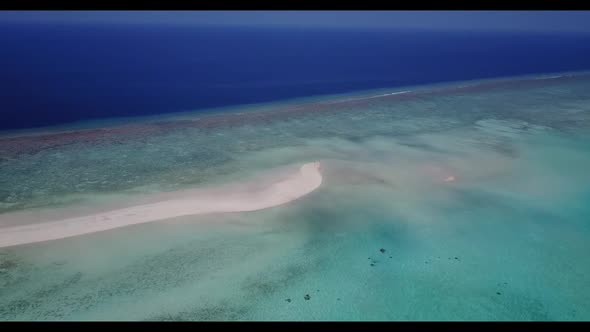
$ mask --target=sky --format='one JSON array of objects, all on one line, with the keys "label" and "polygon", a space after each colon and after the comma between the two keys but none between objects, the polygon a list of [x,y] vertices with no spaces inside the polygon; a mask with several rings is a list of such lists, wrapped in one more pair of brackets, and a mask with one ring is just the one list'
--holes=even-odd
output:
[{"label": "sky", "polygon": [[0,23],[58,23],[147,24],[224,25],[256,26],[260,27],[267,26],[273,27],[281,26],[342,28],[442,29],[459,30],[519,31],[550,32],[575,32],[590,33],[590,11],[0,11]]}]

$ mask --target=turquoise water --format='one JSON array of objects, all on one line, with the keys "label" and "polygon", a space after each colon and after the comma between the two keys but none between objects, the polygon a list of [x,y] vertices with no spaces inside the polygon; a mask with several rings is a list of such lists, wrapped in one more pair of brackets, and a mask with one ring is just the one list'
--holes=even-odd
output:
[{"label": "turquoise water", "polygon": [[[0,249],[0,320],[590,320],[590,261],[586,258],[590,245],[590,77],[582,78],[547,80],[535,84],[421,95],[410,98],[384,97],[336,104],[328,109],[305,106],[302,110],[265,118],[245,117],[211,126],[172,127],[154,134],[88,139],[32,152],[3,150],[0,165],[0,225],[5,212],[90,205],[145,193],[176,190],[201,185],[237,181],[280,166],[321,160],[324,179],[321,189],[287,205],[255,212],[177,218],[61,240]],[[280,104],[265,107],[269,113]],[[456,181],[443,181],[452,174]]]}]

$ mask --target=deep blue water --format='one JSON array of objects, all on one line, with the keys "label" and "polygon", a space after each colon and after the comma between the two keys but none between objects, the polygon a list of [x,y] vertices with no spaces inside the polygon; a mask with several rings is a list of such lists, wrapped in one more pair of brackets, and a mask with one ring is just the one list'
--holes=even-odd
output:
[{"label": "deep blue water", "polygon": [[264,28],[114,25],[36,25],[0,24],[0,110],[1,114],[0,129],[11,129],[60,124],[72,121],[120,116],[146,115],[270,101],[289,98],[376,88],[526,74],[590,69],[590,35],[469,32]]}]

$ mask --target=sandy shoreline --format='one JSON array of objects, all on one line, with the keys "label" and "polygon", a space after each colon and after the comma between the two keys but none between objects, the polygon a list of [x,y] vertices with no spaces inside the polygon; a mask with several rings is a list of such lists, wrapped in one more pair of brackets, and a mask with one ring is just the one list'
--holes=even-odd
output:
[{"label": "sandy shoreline", "polygon": [[[302,165],[294,174],[290,174],[277,182],[269,183],[259,188],[249,186],[227,191],[213,189],[209,192],[189,193],[178,198],[134,206],[78,217],[48,222],[0,228],[0,248],[9,246],[53,240],[108,230],[125,226],[190,215],[218,213],[254,211],[278,206],[297,199],[315,190],[322,184],[319,161]],[[11,215],[3,215],[2,219],[11,218]]]}]

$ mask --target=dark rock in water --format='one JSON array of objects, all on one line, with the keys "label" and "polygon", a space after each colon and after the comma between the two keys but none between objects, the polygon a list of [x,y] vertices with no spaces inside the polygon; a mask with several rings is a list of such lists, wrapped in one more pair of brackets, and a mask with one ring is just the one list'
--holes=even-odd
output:
[{"label": "dark rock in water", "polygon": [[318,290],[315,291],[320,292],[319,288]]},{"label": "dark rock in water", "polygon": [[380,250],[381,253],[385,253],[386,250],[382,248]]},{"label": "dark rock in water", "polygon": [[305,300],[310,300],[310,298],[311,298],[309,294],[306,294],[304,297]]},{"label": "dark rock in water", "polygon": [[372,264],[371,262],[370,266],[374,266],[373,262]]},{"label": "dark rock in water", "polygon": [[497,295],[501,295],[501,293],[500,292],[496,292]]},{"label": "dark rock in water", "polygon": [[285,302],[289,302],[290,304],[291,300],[290,298],[285,300],[287,301]]},{"label": "dark rock in water", "polygon": [[3,260],[5,261],[0,261],[0,269],[11,269],[17,266],[16,262],[12,260]]},{"label": "dark rock in water", "polygon": [[368,259],[371,259],[369,256]]},{"label": "dark rock in water", "polygon": [[459,260],[458,257],[454,257],[455,260]]},{"label": "dark rock in water", "polygon": [[392,257],[393,256],[389,256],[390,260]]},{"label": "dark rock in water", "polygon": [[339,301],[342,299],[338,298],[336,299]]}]

